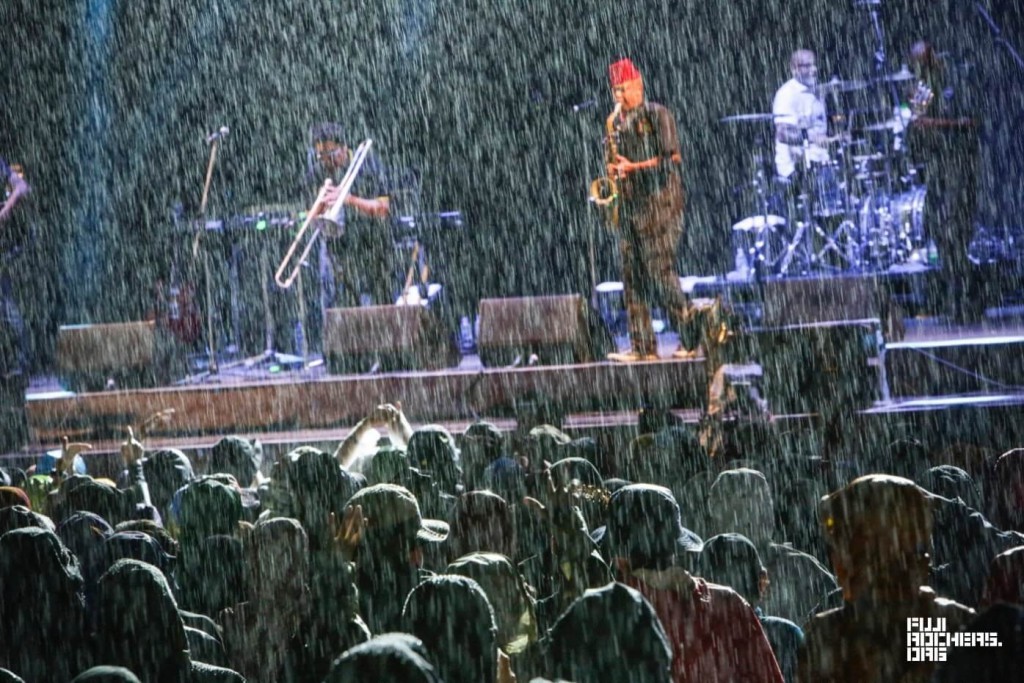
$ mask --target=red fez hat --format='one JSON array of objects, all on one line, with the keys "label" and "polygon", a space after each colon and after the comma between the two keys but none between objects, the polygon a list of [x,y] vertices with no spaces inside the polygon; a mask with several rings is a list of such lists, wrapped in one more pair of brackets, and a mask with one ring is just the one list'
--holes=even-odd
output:
[{"label": "red fez hat", "polygon": [[625,58],[611,64],[609,68],[609,75],[612,87],[618,86],[625,82],[641,78],[641,75],[639,71],[630,59]]}]

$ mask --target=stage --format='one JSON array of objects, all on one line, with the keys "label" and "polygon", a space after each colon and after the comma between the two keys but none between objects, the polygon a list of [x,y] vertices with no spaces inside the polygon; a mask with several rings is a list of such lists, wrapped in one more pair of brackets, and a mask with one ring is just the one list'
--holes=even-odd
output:
[{"label": "stage", "polygon": [[[126,426],[138,426],[157,411],[172,411],[168,420],[149,429],[146,442],[149,448],[176,447],[201,457],[222,435],[239,434],[259,439],[272,454],[305,443],[331,450],[378,403],[400,401],[412,424],[441,423],[458,435],[476,418],[492,420],[504,431],[514,431],[517,413],[554,409],[570,436],[592,436],[605,448],[620,452],[636,434],[639,408],[646,406],[665,410],[679,423],[697,423],[707,402],[707,378],[704,359],[673,360],[674,333],[659,334],[661,360],[628,364],[603,362],[485,368],[475,353],[462,354],[457,366],[438,370],[332,375],[318,357],[299,369],[263,364],[238,364],[211,375],[152,388],[76,393],[65,391],[56,377],[35,377],[26,394],[25,409],[31,440],[22,450],[3,456],[8,463],[26,465],[45,450],[57,448],[62,436],[94,444],[93,458],[114,457]],[[846,378],[864,380],[869,392],[849,405],[859,437],[868,432],[884,436],[912,432],[948,443],[967,441],[1003,449],[1019,444],[1024,433],[1024,309],[990,309],[983,323],[969,327],[952,326],[941,319],[920,316],[903,320],[904,338],[877,346],[861,367],[844,368]],[[792,401],[773,394],[774,386],[761,387],[775,420],[788,431],[813,432],[820,423],[816,414],[791,408]],[[847,327],[868,335],[864,320],[802,325],[786,333],[791,341],[820,333],[823,326]],[[807,369],[781,367],[764,374],[783,378]],[[615,337],[620,349],[629,343],[624,337]]]}]

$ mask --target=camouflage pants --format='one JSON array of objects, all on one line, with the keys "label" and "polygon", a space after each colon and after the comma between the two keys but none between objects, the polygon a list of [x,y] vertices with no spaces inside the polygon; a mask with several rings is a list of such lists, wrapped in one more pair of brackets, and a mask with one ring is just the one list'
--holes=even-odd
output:
[{"label": "camouflage pants", "polygon": [[652,326],[651,307],[658,306],[663,308],[672,326],[679,333],[681,346],[691,350],[699,344],[699,332],[693,323],[690,302],[682,291],[676,266],[676,255],[683,232],[683,200],[681,192],[663,191],[634,208],[628,204],[622,206],[619,243],[624,291],[624,300],[628,317],[629,335],[633,352],[645,355],[656,353],[657,343]]}]

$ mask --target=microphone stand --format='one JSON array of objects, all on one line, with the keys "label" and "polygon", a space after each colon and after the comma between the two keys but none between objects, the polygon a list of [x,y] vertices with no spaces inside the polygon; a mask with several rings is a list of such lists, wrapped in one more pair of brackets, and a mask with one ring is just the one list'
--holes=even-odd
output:
[{"label": "microphone stand", "polygon": [[[597,290],[596,241],[595,232],[597,228],[591,218],[591,210],[586,211],[588,228],[587,232],[588,252],[588,263],[590,283],[590,303],[593,311],[599,310],[599,306]],[[597,103],[593,99],[572,107],[572,111],[580,123],[579,127],[581,138],[584,143],[585,155],[584,166],[586,179],[593,177],[590,172],[592,163],[592,157],[590,145],[586,142],[587,138],[587,130],[585,124],[584,117],[578,115]]]},{"label": "microphone stand", "polygon": [[1011,43],[1002,37],[1002,30],[981,3],[977,2],[975,6],[983,20],[990,30],[995,45],[1002,47],[1006,50],[1019,69],[1024,70],[1024,60]]},{"label": "microphone stand", "polygon": [[[216,344],[213,323],[212,288],[209,249],[203,249],[202,262],[205,284],[206,328],[208,365],[206,373],[200,373],[200,377],[219,373],[216,356]],[[199,257],[200,241],[206,229],[205,223],[207,206],[213,171],[216,161],[220,137],[213,139],[210,145],[210,152],[199,211],[199,228],[195,234],[192,247],[193,259]]]}]

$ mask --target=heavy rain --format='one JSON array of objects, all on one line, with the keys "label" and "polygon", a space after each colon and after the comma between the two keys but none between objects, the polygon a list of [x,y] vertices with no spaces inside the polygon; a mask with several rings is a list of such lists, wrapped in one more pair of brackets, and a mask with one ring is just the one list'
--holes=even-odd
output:
[{"label": "heavy rain", "polygon": [[1014,0],[594,0],[587,2],[504,0],[2,0],[0,18],[5,73],[0,137],[0,681],[527,683],[1013,681],[1024,671],[1024,185],[1024,5]]}]

